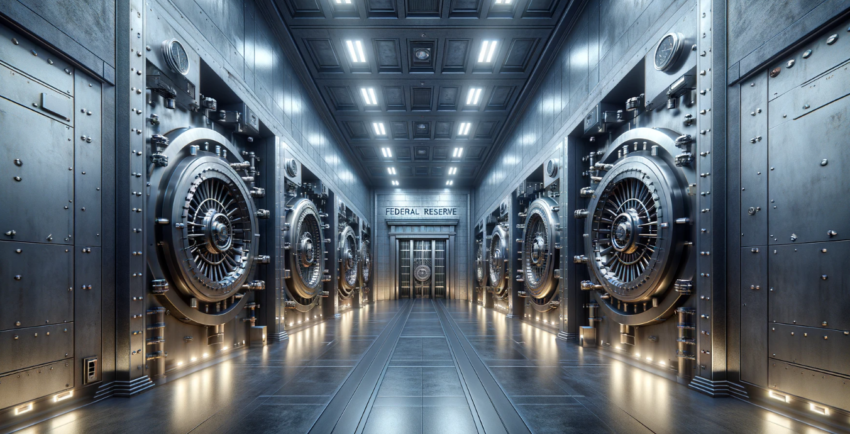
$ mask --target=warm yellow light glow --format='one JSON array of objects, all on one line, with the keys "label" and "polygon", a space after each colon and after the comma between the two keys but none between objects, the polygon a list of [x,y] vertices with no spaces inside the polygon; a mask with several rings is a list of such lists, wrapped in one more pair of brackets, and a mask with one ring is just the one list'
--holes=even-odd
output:
[{"label": "warm yellow light glow", "polygon": [[203,356],[203,358],[207,359],[206,358],[208,357],[208,353],[204,353]]},{"label": "warm yellow light glow", "polygon": [[788,396],[783,394],[772,391],[770,391],[769,394],[770,397],[779,400],[786,402],[786,403],[789,402]]},{"label": "warm yellow light glow", "polygon": [[823,415],[828,415],[829,413],[828,408],[812,403],[810,403],[810,410],[816,413]]},{"label": "warm yellow light glow", "polygon": [[197,361],[197,357],[192,357],[191,360],[191,362],[193,362]]},{"label": "warm yellow light glow", "polygon": [[183,365],[183,362],[181,361],[180,360],[177,364],[178,367]]},{"label": "warm yellow light glow", "polygon": [[29,411],[33,410],[33,403],[29,403],[15,408],[14,414],[15,412],[15,415],[18,415],[29,412]]},{"label": "warm yellow light glow", "polygon": [[59,402],[70,398],[73,397],[73,390],[70,390],[65,392],[54,395],[53,400],[55,402]]}]

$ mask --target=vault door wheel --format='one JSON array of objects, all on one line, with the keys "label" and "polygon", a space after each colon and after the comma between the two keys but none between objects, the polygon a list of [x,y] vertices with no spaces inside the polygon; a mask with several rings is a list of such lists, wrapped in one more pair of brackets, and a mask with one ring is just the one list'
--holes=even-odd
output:
[{"label": "vault door wheel", "polygon": [[556,266],[559,262],[559,255],[556,247],[559,243],[558,230],[558,216],[556,212],[557,202],[551,198],[546,197],[535,200],[527,209],[523,238],[523,272],[526,291],[536,308],[548,308],[549,302],[556,296],[559,279],[557,275]]},{"label": "vault door wheel", "polygon": [[496,297],[504,300],[509,294],[507,276],[508,246],[508,231],[503,225],[499,224],[494,230],[491,237],[488,266],[489,264],[489,274],[490,284]]},{"label": "vault door wheel", "polygon": [[339,279],[340,296],[345,299],[350,298],[356,288],[359,264],[360,259],[357,250],[356,244],[357,244],[354,231],[350,226],[346,226],[340,235],[340,239],[339,252],[340,256]]},{"label": "vault door wheel", "polygon": [[286,268],[290,270],[290,276],[286,283],[287,294],[297,303],[296,308],[300,310],[308,310],[317,304],[322,292],[324,258],[323,227],[318,209],[312,201],[304,197],[292,198],[287,205],[286,229],[284,237],[289,249],[284,255]]}]

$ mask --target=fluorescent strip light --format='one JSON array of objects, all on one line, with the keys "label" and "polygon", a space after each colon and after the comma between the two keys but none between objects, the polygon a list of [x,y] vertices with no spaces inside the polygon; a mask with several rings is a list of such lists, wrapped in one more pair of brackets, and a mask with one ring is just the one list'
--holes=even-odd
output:
[{"label": "fluorescent strip light", "polygon": [[489,63],[492,61],[495,50],[497,45],[497,41],[493,40],[495,41],[491,41],[488,54],[487,55],[486,62]]},{"label": "fluorescent strip light", "polygon": [[361,88],[361,94],[363,98],[366,105],[377,105],[376,95],[373,88]]},{"label": "fluorescent strip light", "polygon": [[345,43],[352,61],[354,63],[365,63],[366,61],[365,55],[362,44],[361,40],[345,40]]},{"label": "fluorescent strip light", "polygon": [[391,148],[384,147],[380,149],[382,149],[382,153],[385,158],[392,158]]},{"label": "fluorescent strip light", "polygon": [[456,174],[457,170],[457,168],[455,167],[450,167],[448,173],[449,175],[453,175]]},{"label": "fluorescent strip light", "polygon": [[490,42],[489,40],[485,40],[482,42],[482,46],[478,57],[478,63],[483,63],[486,57],[486,53]]},{"label": "fluorescent strip light", "polygon": [[467,105],[478,105],[482,89],[480,88],[470,88],[468,94],[466,102]]},{"label": "fluorescent strip light", "polygon": [[399,185],[398,181],[394,180],[391,181],[393,186],[397,186]]},{"label": "fluorescent strip light", "polygon": [[471,127],[471,123],[467,122],[462,122],[464,123],[461,123],[459,128],[458,135],[463,136],[464,136],[468,135],[470,127]]},{"label": "fluorescent strip light", "polygon": [[355,43],[361,64],[366,62],[365,54],[360,40],[356,40]]},{"label": "fluorescent strip light", "polygon": [[384,136],[386,135],[386,131],[383,123],[375,122],[373,122],[373,127],[374,131],[377,136]]},{"label": "fluorescent strip light", "polygon": [[449,180],[451,181],[447,181],[446,184],[448,186],[449,186],[453,185],[453,181]]},{"label": "fluorescent strip light", "polygon": [[462,152],[463,154],[464,148],[462,147],[460,147],[458,153],[457,157],[459,158],[462,157]]},{"label": "fluorescent strip light", "polygon": [[388,173],[391,175],[396,175],[396,171],[395,171],[394,167],[388,167]]}]

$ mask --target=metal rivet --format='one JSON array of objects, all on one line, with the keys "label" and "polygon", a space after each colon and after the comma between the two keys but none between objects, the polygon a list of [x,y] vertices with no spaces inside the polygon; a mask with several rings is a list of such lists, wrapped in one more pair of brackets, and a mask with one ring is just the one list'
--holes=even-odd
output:
[{"label": "metal rivet", "polygon": [[805,59],[807,59],[812,54],[812,50],[810,49],[806,51],[805,51],[803,55],[801,56]]},{"label": "metal rivet", "polygon": [[826,166],[828,163],[828,159],[823,159],[820,164],[822,166]]},{"label": "metal rivet", "polygon": [[826,40],[827,45],[831,45],[835,43],[838,39],[838,35],[837,34],[833,34]]},{"label": "metal rivet", "polygon": [[787,62],[787,68],[790,68],[794,66],[796,60],[792,59]]}]

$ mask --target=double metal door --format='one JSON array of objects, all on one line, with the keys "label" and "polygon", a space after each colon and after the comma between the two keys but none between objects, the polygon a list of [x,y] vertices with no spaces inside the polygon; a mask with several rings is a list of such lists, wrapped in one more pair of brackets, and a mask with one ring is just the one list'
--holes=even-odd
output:
[{"label": "double metal door", "polygon": [[446,271],[446,240],[416,239],[412,240],[398,240],[399,259],[398,270],[399,293],[401,298],[444,298],[446,294],[447,275]]}]

